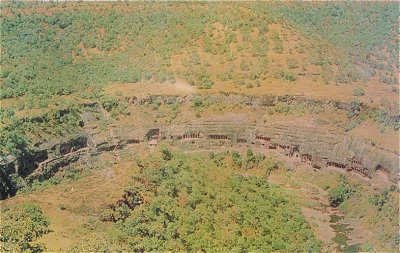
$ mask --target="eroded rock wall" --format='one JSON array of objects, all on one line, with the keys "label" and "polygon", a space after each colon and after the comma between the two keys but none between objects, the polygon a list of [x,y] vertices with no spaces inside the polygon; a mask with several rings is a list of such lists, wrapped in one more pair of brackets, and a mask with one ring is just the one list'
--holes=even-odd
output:
[{"label": "eroded rock wall", "polygon": [[[200,119],[174,125],[157,123],[144,125],[134,123],[126,125],[112,125],[103,130],[99,128],[99,119],[106,116],[100,105],[92,104],[81,115],[83,124],[82,133],[62,140],[33,145],[29,152],[18,158],[10,156],[5,157],[0,160],[0,166],[6,175],[1,177],[3,181],[11,177],[20,177],[26,184],[36,179],[42,180],[50,177],[61,168],[84,157],[122,149],[129,145],[146,143],[153,139],[171,141],[178,144],[187,140],[199,143],[198,147],[203,148],[213,143],[219,143],[219,145],[256,145],[267,150],[275,150],[288,156],[296,158],[317,168],[328,166],[333,166],[348,170],[352,170],[369,177],[378,169],[388,173],[394,181],[399,172],[399,157],[395,154],[375,147],[361,140],[353,138],[343,131],[315,123],[305,122],[266,122],[257,124],[235,115],[221,115],[217,118],[209,119]],[[255,98],[241,95],[229,94],[224,97],[236,102],[269,106],[281,100],[293,101],[293,97],[277,97],[271,96]],[[181,103],[187,100],[191,101],[194,97],[160,96],[151,96],[145,99],[132,98],[129,102],[133,104],[154,103]],[[207,99],[221,99],[220,96],[212,96]]]}]

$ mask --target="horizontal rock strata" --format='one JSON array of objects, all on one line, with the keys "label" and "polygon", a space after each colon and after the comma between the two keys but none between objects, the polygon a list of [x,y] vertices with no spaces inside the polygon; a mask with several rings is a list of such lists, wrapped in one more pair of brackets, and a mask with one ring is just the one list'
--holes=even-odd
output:
[{"label": "horizontal rock strata", "polygon": [[199,149],[216,145],[226,145],[230,146],[241,145],[256,146],[266,150],[274,150],[317,168],[332,166],[359,173],[370,178],[378,169],[387,173],[392,181],[398,181],[399,158],[396,154],[379,149],[358,139],[352,137],[343,132],[308,123],[282,122],[268,122],[261,124],[252,123],[234,115],[222,116],[217,119],[210,119],[196,120],[177,125],[164,125],[160,124],[148,125],[137,125],[111,126],[105,131],[98,130],[96,117],[92,117],[91,113],[81,116],[84,121],[84,132],[68,139],[56,142],[39,144],[34,146],[29,153],[17,159],[11,155],[1,158],[0,165],[9,178],[20,177],[20,186],[10,186],[17,188],[31,182],[36,179],[41,180],[51,177],[61,168],[84,157],[115,150],[120,150],[129,145],[133,145],[154,140],[161,140],[174,143],[174,145],[184,145],[189,140]]}]

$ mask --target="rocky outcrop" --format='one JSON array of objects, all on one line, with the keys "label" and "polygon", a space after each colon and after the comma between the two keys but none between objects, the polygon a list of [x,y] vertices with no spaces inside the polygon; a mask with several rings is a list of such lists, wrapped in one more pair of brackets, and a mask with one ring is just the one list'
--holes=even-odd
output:
[{"label": "rocky outcrop", "polygon": [[80,135],[72,136],[65,140],[60,140],[56,142],[45,143],[34,146],[27,150],[18,157],[10,155],[1,159],[0,164],[0,172],[6,174],[1,176],[1,185],[5,185],[8,187],[0,187],[0,195],[4,198],[15,193],[19,188],[31,183],[34,179],[41,180],[46,179],[52,176],[60,168],[80,159],[87,148],[87,134],[82,134]]},{"label": "rocky outcrop", "polygon": [[[30,150],[19,157],[8,156],[1,158],[0,163],[3,185],[13,188],[10,192],[15,192],[17,185],[12,186],[11,178],[20,178],[20,187],[35,180],[42,180],[50,177],[61,168],[84,157],[90,156],[105,152],[122,149],[128,145],[132,145],[147,142],[154,139],[172,142],[184,145],[186,140],[197,143],[199,148],[208,147],[214,145],[255,145],[267,150],[274,150],[318,168],[326,166],[333,166],[347,170],[352,170],[369,177],[377,170],[385,171],[393,180],[399,171],[399,158],[396,154],[376,148],[337,129],[332,129],[319,123],[301,122],[267,122],[257,124],[237,115],[221,115],[216,118],[211,118],[191,121],[176,125],[157,124],[147,125],[134,124],[122,125],[110,125],[105,129],[99,130],[99,120],[105,118],[104,111],[98,104],[89,104],[81,114],[82,124],[82,133],[62,140],[33,145]],[[295,100],[302,100],[302,97],[277,97],[273,96],[255,97],[233,94],[226,94],[223,99],[227,99],[233,103],[242,103],[254,105],[271,106],[280,101],[291,103]],[[180,103],[194,100],[193,96],[184,97],[170,96],[151,96],[144,99],[132,98],[129,102],[134,104],[153,103]],[[222,95],[211,95],[206,98],[218,101]],[[324,103],[320,101],[309,101],[306,103]],[[347,106],[344,104],[339,104],[335,106]]]},{"label": "rocky outcrop", "polygon": [[84,156],[88,154],[89,148],[85,147],[80,149],[54,158],[48,159],[40,163],[35,171],[24,179],[27,183],[31,183],[35,180],[42,180],[47,179],[54,175],[59,169],[79,160]]},{"label": "rocky outcrop", "polygon": [[393,177],[399,171],[397,155],[377,148],[359,139],[354,138],[339,130],[308,123],[275,122],[260,124],[251,123],[243,119],[222,116],[218,119],[206,120],[197,120],[177,125],[161,125],[141,126],[133,125],[120,127],[116,125],[113,129],[113,134],[107,137],[112,142],[108,142],[109,147],[121,147],[125,145],[144,142],[154,139],[171,141],[178,145],[188,140],[198,143],[199,148],[215,145],[256,145],[267,150],[275,150],[289,156],[294,157],[317,168],[328,166],[332,166],[351,171],[355,171],[365,176],[371,177],[377,170],[382,170]]}]

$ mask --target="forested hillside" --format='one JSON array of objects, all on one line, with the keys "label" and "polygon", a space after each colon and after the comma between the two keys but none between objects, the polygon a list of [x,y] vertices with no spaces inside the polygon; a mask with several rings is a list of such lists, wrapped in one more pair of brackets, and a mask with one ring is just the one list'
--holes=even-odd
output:
[{"label": "forested hillside", "polygon": [[[78,105],[99,101],[117,107],[115,94],[111,97],[104,95],[103,88],[113,84],[184,82],[196,88],[199,93],[205,90],[255,94],[278,93],[298,95],[303,94],[312,98],[325,94],[323,99],[342,100],[353,103],[356,111],[364,103],[379,108],[347,124],[346,129],[351,129],[368,118],[391,128],[398,129],[398,110],[396,100],[398,94],[396,26],[397,22],[396,3],[363,3],[289,4],[271,3],[253,4],[235,3],[228,5],[214,3],[204,4],[167,3],[113,4],[104,3],[92,4],[41,4],[21,3],[2,3],[1,24],[1,94],[0,123],[5,129],[0,136],[0,150],[3,154],[21,152],[34,139],[50,139],[55,136],[63,136],[80,131],[77,113],[81,110]],[[344,92],[329,92],[333,89]]]},{"label": "forested hillside", "polygon": [[400,119],[399,102],[399,19],[397,2],[332,1],[200,2],[68,1],[64,2],[2,1],[0,5],[0,204],[2,220],[0,224],[0,252],[72,251],[130,252],[171,251],[200,252],[315,252],[395,251],[400,241],[397,222],[400,173],[398,164]]},{"label": "forested hillside", "polygon": [[[230,82],[255,86],[261,81],[273,76],[295,81],[299,76],[299,67],[305,72],[308,68],[319,67],[327,82],[346,83],[362,80],[366,83],[377,71],[382,83],[396,84],[396,73],[398,62],[394,56],[397,49],[396,37],[397,12],[396,3],[334,3],[301,5],[272,3],[254,4],[233,4],[229,6],[218,4],[138,4],[97,4],[95,8],[84,5],[55,4],[39,5],[25,3],[11,4],[3,3],[1,31],[2,57],[2,88],[1,99],[26,96],[25,103],[20,106],[27,109],[45,107],[47,99],[55,95],[67,95],[88,89],[94,91],[111,82],[134,83],[144,79],[152,79],[160,81],[182,79],[200,88],[209,89],[216,82]],[[269,51],[279,54],[286,52],[300,58],[297,54],[309,54],[305,59],[312,66],[304,66],[301,62],[288,58],[287,66],[274,67],[274,60]],[[287,30],[282,34],[269,28],[274,24],[282,24]],[[294,32],[298,37],[293,48],[287,48],[285,41],[291,40]],[[176,61],[183,65],[178,70]]]},{"label": "forested hillside", "polygon": [[[164,162],[154,158],[137,162],[142,172],[135,175],[132,183],[125,191],[123,198],[100,215],[100,220],[113,223],[108,229],[117,233],[112,237],[109,233],[102,233],[103,240],[89,240],[88,244],[84,243],[75,249],[85,251],[91,244],[101,251],[108,250],[147,251],[165,251],[174,250],[190,252],[198,250],[205,251],[260,251],[264,252],[277,251],[319,251],[320,246],[300,212],[278,187],[270,185],[265,181],[265,177],[243,176],[240,171],[235,172],[230,164],[226,154],[213,154],[213,156],[172,154],[168,149],[164,149]],[[247,156],[247,163],[252,163],[251,157]]]},{"label": "forested hillside", "polygon": [[[238,153],[185,154],[164,148],[148,157],[132,156],[126,159],[135,162],[125,169],[128,184],[120,197],[112,202],[104,195],[113,194],[112,188],[103,188],[99,202],[109,201],[109,205],[88,202],[84,210],[79,206],[73,207],[73,202],[59,197],[60,202],[55,212],[68,217],[84,218],[84,223],[76,221],[67,225],[72,228],[61,235],[73,239],[74,243],[60,244],[62,251],[80,252],[89,250],[94,251],[136,251],[140,252],[157,251],[238,251],[317,251],[321,250],[321,244],[316,238],[300,210],[289,197],[283,189],[266,181],[269,172],[284,164],[249,150],[242,156]],[[16,209],[15,207],[3,209],[7,223],[1,224],[0,249],[4,251],[16,251],[39,252],[47,248],[36,240],[47,234],[51,237],[52,229],[57,231],[55,236],[59,238],[59,225],[51,227],[52,223],[59,224],[59,220],[49,220],[36,205],[29,204]],[[59,194],[57,189],[68,187],[69,182],[76,185],[80,198],[87,198],[85,190],[92,191],[90,181],[72,172],[67,176],[36,185],[36,190],[32,188],[33,193],[44,194],[48,200]],[[103,171],[98,168],[91,172],[101,175]],[[78,187],[82,178],[86,183]],[[52,187],[56,188],[56,192],[48,192]],[[239,164],[237,159],[242,160],[243,169]],[[13,234],[12,225],[18,234]],[[22,224],[30,224],[27,229]],[[253,170],[258,168],[258,174]]]}]

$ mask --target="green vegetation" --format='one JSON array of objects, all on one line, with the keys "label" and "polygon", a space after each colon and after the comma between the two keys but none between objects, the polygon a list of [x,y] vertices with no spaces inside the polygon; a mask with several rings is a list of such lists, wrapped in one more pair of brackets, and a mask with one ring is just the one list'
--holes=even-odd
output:
[{"label": "green vegetation", "polygon": [[91,168],[87,166],[84,169],[84,171],[82,167],[69,168],[58,175],[57,175],[45,180],[40,180],[36,179],[34,180],[30,183],[17,191],[17,195],[29,192],[32,192],[49,188],[56,186],[63,182],[74,181],[75,181],[91,173]]},{"label": "green vegetation", "polygon": [[371,186],[364,184],[356,184],[341,177],[334,193],[329,192],[330,199],[336,204],[340,202],[339,208],[349,217],[359,217],[369,229],[375,233],[377,241],[376,244],[390,252],[397,250],[399,243],[399,224],[398,220],[399,214],[399,207],[398,186],[392,185],[393,186],[377,189],[371,189]]},{"label": "green vegetation", "polygon": [[332,207],[336,207],[340,206],[343,202],[350,198],[356,191],[356,189],[353,185],[349,184],[348,179],[344,176],[341,175],[339,178],[339,182],[338,186],[329,190],[329,200],[330,204]]},{"label": "green vegetation", "polygon": [[[23,178],[38,166],[34,162],[26,166],[36,156],[35,150],[60,139],[67,139],[83,131],[83,118],[87,116],[89,124],[84,128],[99,134],[96,143],[101,143],[115,132],[104,133],[119,123],[147,124],[184,123],[195,117],[213,117],[219,113],[246,114],[255,125],[276,118],[283,120],[305,115],[309,118],[321,113],[312,123],[337,127],[350,131],[366,120],[376,121],[384,131],[388,127],[398,131],[400,126],[397,107],[383,102],[377,106],[371,95],[370,83],[378,80],[392,97],[399,92],[398,84],[398,40],[398,3],[356,3],[352,2],[306,3],[166,3],[138,3],[48,4],[3,2],[1,6],[0,39],[1,48],[0,71],[0,157],[15,159],[21,164],[16,174],[12,167],[0,166],[0,199],[26,192],[36,191],[81,179],[92,165],[60,171],[56,176],[44,181],[35,180],[23,189]],[[253,151],[184,155],[164,146],[158,154],[137,158],[132,181],[120,200],[95,213],[86,224],[73,232],[85,234],[89,240],[73,246],[72,251],[196,251],[247,252],[296,251],[319,252],[321,248],[295,201],[286,195],[284,190],[271,184],[266,180],[272,171],[280,168],[294,176],[297,171],[273,157],[266,157]],[[393,189],[372,189],[355,184],[352,178],[340,177],[337,183],[324,185],[331,207],[337,207],[348,216],[363,218],[368,226],[373,227],[384,249],[395,249],[400,242],[398,231],[398,197]],[[35,205],[19,205],[2,210],[0,229],[0,252],[40,252],[46,248],[34,242],[48,231],[49,221]],[[169,99],[165,102],[157,98],[142,101],[140,97],[133,99],[130,87],[143,87],[143,93],[147,92],[146,84],[165,82],[165,86],[178,81],[177,89],[185,93],[185,82],[202,90],[196,95]],[[355,100],[348,102],[347,86],[344,101],[319,100],[300,86],[312,80],[314,85],[334,83],[339,86],[350,85]],[[259,98],[263,94],[276,91],[292,94]],[[72,211],[67,203],[59,203],[56,208],[67,212]],[[99,104],[100,112],[84,114]],[[329,113],[338,114],[332,122],[327,120]],[[107,86],[112,84],[122,89],[115,92]],[[255,96],[239,95],[245,89]],[[218,90],[227,94],[211,94]],[[299,182],[290,185],[296,188]]]},{"label": "green vegetation", "polygon": [[382,110],[376,110],[373,115],[372,118],[385,127],[389,127],[397,131],[400,129],[400,121],[395,117],[397,116],[392,116],[388,115],[388,113]]},{"label": "green vegetation", "polygon": [[51,112],[43,114],[44,115],[22,118],[13,117],[4,119],[8,123],[0,132],[0,155],[8,154],[12,154],[19,157],[25,154],[29,148],[28,143],[32,141],[51,139],[53,137],[61,136],[65,137],[76,132],[80,127],[82,123],[79,115],[80,109],[76,106],[71,106],[66,109],[61,106],[60,107]]},{"label": "green vegetation", "polygon": [[265,158],[266,157],[262,154],[257,154],[255,155],[253,151],[249,148],[246,153],[245,166],[246,169],[250,169],[258,166],[262,160],[263,161]]},{"label": "green vegetation", "polygon": [[172,152],[166,147],[164,147],[161,149],[163,160],[168,161],[172,159],[173,155]]},{"label": "green vegetation", "polygon": [[282,54],[284,50],[283,46],[283,42],[282,40],[276,32],[272,34],[272,39],[274,42],[274,47],[272,49],[275,53]]},{"label": "green vegetation", "polygon": [[[51,113],[47,113],[41,116],[26,118],[18,118],[14,116],[3,119],[8,123],[0,132],[0,156],[5,157],[10,154],[14,156],[17,161],[26,161],[32,158],[32,143],[42,142],[57,137],[63,136],[64,138],[77,133],[81,125],[81,121],[78,108],[74,106],[67,109],[58,109]],[[7,168],[0,166],[0,198],[3,199],[15,193],[17,189],[23,186],[19,176],[26,174],[26,171],[20,168],[19,175],[10,176]]]},{"label": "green vegetation", "polygon": [[363,88],[359,87],[355,88],[353,91],[353,95],[356,96],[364,96],[365,94],[365,92]]},{"label": "green vegetation", "polygon": [[[203,155],[190,156],[175,152],[169,161],[154,156],[140,162],[140,166],[146,165],[135,177],[130,186],[125,192],[121,200],[104,211],[101,218],[110,233],[106,232],[100,241],[87,242],[100,251],[169,251],[173,250],[184,251],[260,251],[264,252],[277,251],[319,251],[320,247],[300,211],[282,192],[279,188],[268,184],[265,178],[240,175],[241,170],[229,168],[227,163],[228,153],[218,153],[211,156]],[[248,151],[246,160],[254,160],[255,155]],[[75,250],[86,249],[86,244],[75,248]],[[161,156],[166,154],[162,149]]]},{"label": "green vegetation", "polygon": [[0,228],[0,251],[5,252],[41,252],[45,249],[44,245],[31,243],[43,235],[49,232],[48,226],[49,222],[47,218],[43,214],[41,210],[38,206],[31,204],[25,204],[12,207],[13,208],[6,208],[2,210]]},{"label": "green vegetation", "polygon": [[[299,62],[293,54],[307,51],[308,62],[323,69],[324,80],[328,83],[334,80],[338,83],[364,81],[379,72],[384,83],[397,83],[394,70],[398,63],[392,59],[397,48],[393,40],[396,31],[397,18],[394,3],[351,3],[301,4],[263,3],[254,4],[234,3],[228,6],[223,4],[144,3],[140,4],[112,4],[100,3],[95,6],[64,4],[1,3],[2,12],[0,28],[2,32],[0,40],[2,47],[0,82],[1,86],[0,99],[12,98],[14,102],[0,109],[0,122],[5,125],[0,133],[0,155],[20,153],[35,139],[48,140],[53,137],[69,135],[77,131],[79,121],[76,116],[80,109],[75,102],[68,102],[71,97],[99,102],[114,119],[129,114],[126,102],[118,100],[118,96],[102,95],[102,88],[112,83],[125,83],[130,86],[142,81],[162,82],[183,79],[188,83],[202,89],[211,89],[217,81],[248,88],[261,87],[268,78],[280,78],[294,83],[301,77]],[[375,118],[377,122],[398,129],[400,124],[387,107]],[[291,27],[299,30],[302,36],[293,48],[286,50],[282,47],[290,38]],[[268,56],[269,49],[281,55],[288,51],[291,55],[282,66]],[[322,41],[326,41],[347,54],[334,56],[325,50],[328,45]],[[278,107],[276,111],[289,115],[293,110],[291,105]],[[354,90],[354,96],[363,96],[364,90],[358,88]],[[196,106],[195,116],[201,117],[203,109]],[[170,121],[175,119],[179,111],[173,110]],[[306,63],[301,68],[305,75],[309,70]],[[307,106],[298,105],[302,114],[307,110]],[[332,77],[333,69],[338,69],[337,77]],[[275,30],[270,27],[279,24],[282,28]],[[102,122],[101,130],[106,128],[107,122]],[[24,112],[23,116],[15,116],[19,112]],[[307,41],[313,44],[312,48],[307,45]]]},{"label": "green vegetation", "polygon": [[108,112],[110,112],[112,109],[117,107],[118,106],[118,102],[117,102],[116,98],[112,97],[104,97],[102,103],[102,107]]},{"label": "green vegetation", "polygon": [[389,190],[388,188],[385,188],[380,191],[380,192],[375,194],[369,199],[371,203],[375,205],[378,209],[380,211],[382,210],[384,206],[390,199],[390,195]]},{"label": "green vegetation", "polygon": [[292,170],[292,168],[285,163],[280,160],[279,160],[274,156],[269,156],[266,160],[264,164],[264,169],[266,177],[268,177],[273,170],[276,170],[280,168],[284,170],[286,172],[288,172]]},{"label": "green vegetation", "polygon": [[[310,193],[306,198],[304,192],[305,188],[311,187],[313,193],[316,188],[323,189],[328,193],[328,199],[337,204],[341,202],[337,207],[340,214],[343,214],[343,221],[332,226],[339,231],[334,240],[343,242],[349,239],[354,238],[361,234],[360,228],[366,231],[374,231],[371,235],[359,241],[360,243],[339,250],[346,252],[369,251],[373,251],[396,252],[399,244],[399,224],[398,220],[399,214],[399,188],[397,184],[383,185],[381,179],[374,178],[368,181],[355,175],[351,176],[344,172],[320,171],[316,172],[312,172],[308,169],[302,170],[296,170],[292,173],[282,173],[279,171],[274,172],[274,177],[284,175],[284,179],[281,180],[280,185],[292,185],[299,190],[290,190],[288,194],[294,194],[293,199],[299,202],[301,206],[311,206],[318,210],[321,203],[317,200],[315,204],[311,204],[310,199],[315,200],[314,195]],[[331,216],[331,222],[336,222],[342,219],[335,214]],[[351,224],[361,224],[357,228]],[[349,246],[354,242],[348,241]],[[344,235],[348,233],[349,238]]]},{"label": "green vegetation", "polygon": [[369,186],[364,186],[350,182],[348,178],[342,175],[338,179],[338,185],[332,188],[328,191],[330,204],[334,207],[339,207],[345,213],[353,217],[364,217],[364,219],[371,228],[373,228],[379,239],[379,243],[385,248],[390,249],[397,249],[399,240],[398,233],[399,225],[398,221],[399,209],[399,202],[397,190],[397,186],[386,187],[379,190],[371,190]]},{"label": "green vegetation", "polygon": [[[226,56],[237,54],[230,49],[229,45],[236,44],[239,52],[243,50],[262,59],[266,57],[269,39],[273,42],[272,50],[277,53],[282,53],[285,36],[274,31],[269,38],[265,36],[269,29],[268,26],[277,20],[283,20],[317,41],[322,37],[338,48],[344,49],[354,60],[336,60],[339,66],[338,83],[353,81],[366,74],[355,67],[354,63],[360,61],[369,66],[386,70],[392,79],[393,67],[399,64],[386,55],[395,55],[397,48],[393,40],[396,33],[397,15],[395,3],[327,3],[323,5],[309,4],[280,4],[274,3],[252,4],[234,4],[253,10],[243,16],[239,7],[228,11],[226,6],[218,4],[209,5],[159,4],[128,4],[123,6],[115,4],[105,11],[101,3],[95,8],[64,6],[61,11],[52,7],[60,5],[43,5],[53,15],[47,15],[37,10],[38,6],[31,3],[20,4],[2,3],[2,10],[9,10],[7,15],[3,14],[1,23],[2,65],[1,77],[2,85],[1,98],[13,98],[26,95],[31,102],[24,103],[27,108],[44,103],[53,95],[68,95],[91,88],[96,89],[112,82],[137,83],[141,80],[155,79],[162,82],[180,77],[201,88],[207,89],[212,87],[218,73],[209,73],[210,62],[195,51],[198,40],[204,40],[204,51],[207,55]],[[192,51],[188,60],[184,60],[185,70],[178,71],[172,67],[172,56]],[[249,64],[242,58],[240,66],[243,73],[249,71]],[[218,33],[215,26],[218,21],[225,27],[223,32]],[[332,65],[332,59],[328,58],[317,64]],[[240,32],[244,37],[243,41],[238,41],[235,31]],[[324,55],[323,49],[318,48],[314,55]],[[249,35],[256,27],[259,31],[255,37]],[[26,8],[32,8],[32,12],[21,14]]]},{"label": "green vegetation", "polygon": [[292,82],[296,80],[297,79],[295,75],[295,73],[291,72],[283,72],[279,74],[282,75],[280,76],[284,78],[284,79]]},{"label": "green vegetation", "polygon": [[235,151],[231,152],[231,157],[234,165],[238,168],[251,169],[259,166],[261,162],[265,159],[265,157],[262,153],[254,154],[253,150],[249,148],[246,153],[246,157],[244,159],[240,154],[240,153]]},{"label": "green vegetation", "polygon": [[241,156],[239,152],[234,151],[232,152],[231,153],[232,160],[235,166],[239,168],[243,167],[242,166],[243,161],[242,160]]},{"label": "green vegetation", "polygon": [[[384,69],[394,74],[399,65],[396,57],[390,58],[389,55],[397,55],[398,47],[396,40],[397,26],[396,21],[398,17],[397,7],[394,2],[389,3],[379,2],[362,3],[350,2],[331,2],[329,3],[308,5],[303,3],[294,3],[289,5],[277,4],[272,8],[282,19],[287,20],[289,24],[306,34],[313,37],[319,38],[332,44],[336,47],[344,50],[351,61],[346,61],[345,59],[339,59],[341,67],[337,77],[339,82],[347,82],[361,75],[369,77],[372,75],[366,71],[358,71],[356,67],[350,62],[355,61],[376,69]],[[260,4],[253,7],[256,9],[261,9],[265,12],[271,12],[271,7]],[[329,64],[329,58],[326,54],[324,58],[320,64]],[[387,75],[381,77],[388,79]]]},{"label": "green vegetation", "polygon": [[199,88],[202,89],[209,89],[213,86],[214,82],[212,80],[209,75],[201,75],[200,77],[200,81],[198,85]]}]

